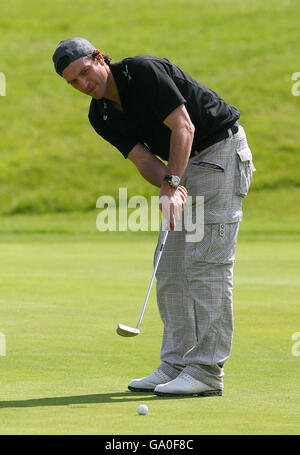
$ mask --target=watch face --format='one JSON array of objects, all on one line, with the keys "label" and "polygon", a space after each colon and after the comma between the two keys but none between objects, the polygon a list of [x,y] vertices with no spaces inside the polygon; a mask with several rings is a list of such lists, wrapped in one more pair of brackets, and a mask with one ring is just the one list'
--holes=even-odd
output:
[{"label": "watch face", "polygon": [[180,182],[180,178],[177,176],[172,176],[172,184],[177,187],[178,186]]},{"label": "watch face", "polygon": [[180,178],[178,176],[174,175],[166,175],[164,178],[164,180],[168,182],[173,188],[177,188],[180,183]]}]

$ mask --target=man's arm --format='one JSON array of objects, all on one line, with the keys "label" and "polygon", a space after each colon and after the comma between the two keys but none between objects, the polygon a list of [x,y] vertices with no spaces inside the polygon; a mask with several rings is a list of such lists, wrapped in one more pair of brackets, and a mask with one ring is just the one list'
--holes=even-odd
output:
[{"label": "man's arm", "polygon": [[164,163],[151,153],[145,145],[139,143],[129,152],[128,157],[135,165],[139,171],[142,176],[149,182],[154,185],[160,188],[164,177],[167,173],[167,169]]},{"label": "man's arm", "polygon": [[[195,128],[184,105],[182,104],[168,115],[168,117],[164,120],[164,124],[171,130],[169,157],[167,168],[167,174],[172,175],[176,175],[181,178],[187,165],[191,150]],[[171,230],[175,229],[175,223],[181,213],[182,207],[182,202],[178,197],[178,192],[167,183],[169,182],[163,181],[161,185],[160,194],[161,201],[166,197],[169,202],[166,209],[162,204],[162,211],[168,213],[169,217]]]},{"label": "man's arm", "polygon": [[182,189],[179,193],[180,195],[178,198],[178,192],[170,186],[168,182],[162,181],[166,174],[176,175],[181,178],[187,165],[190,154],[194,133],[194,127],[184,105],[180,105],[164,120],[164,124],[171,130],[170,148],[168,164],[167,167],[158,159],[142,144],[137,144],[127,156],[136,166],[143,177],[148,181],[154,185],[160,187],[160,197],[167,197],[169,202],[166,210],[162,209],[166,215],[169,210],[170,228],[175,229],[175,221],[182,209],[183,198],[185,201],[186,193],[182,197]]},{"label": "man's arm", "polygon": [[182,104],[172,112],[169,115],[164,121],[164,123],[171,131],[169,157],[167,169],[167,174],[176,175],[181,178],[187,165],[191,150],[195,128],[184,105]]},{"label": "man's arm", "polygon": [[155,186],[167,185],[166,188],[171,188],[167,182],[163,182],[163,177],[167,174],[176,175],[181,178],[187,165],[190,154],[195,129],[192,123],[184,105],[182,105],[177,108],[165,119],[164,123],[171,131],[170,148],[168,164],[167,166],[152,153],[148,149],[144,144],[139,143],[129,152],[128,157],[136,166],[143,177]]},{"label": "man's arm", "polygon": [[[132,149],[128,155],[128,157],[135,165],[141,174],[147,181],[156,186],[161,188],[164,176],[167,174],[167,168],[164,163],[151,153],[145,145],[139,143]],[[166,219],[170,221],[170,229],[174,229],[176,220],[179,216],[184,207],[184,205],[187,195],[186,189],[180,185],[177,190],[174,190],[171,199],[167,201],[162,199],[160,202],[160,207]],[[174,211],[174,202],[175,201],[176,208]]]}]

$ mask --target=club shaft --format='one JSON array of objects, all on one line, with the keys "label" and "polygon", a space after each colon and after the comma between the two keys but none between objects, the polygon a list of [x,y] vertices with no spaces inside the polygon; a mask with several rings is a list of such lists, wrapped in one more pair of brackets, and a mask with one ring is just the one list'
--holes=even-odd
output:
[{"label": "club shaft", "polygon": [[139,329],[145,310],[148,300],[151,290],[152,286],[155,276],[159,263],[164,246],[168,235],[169,230],[165,230],[158,255],[155,263],[153,272],[152,276],[147,292],[140,317],[137,325],[136,328]]}]

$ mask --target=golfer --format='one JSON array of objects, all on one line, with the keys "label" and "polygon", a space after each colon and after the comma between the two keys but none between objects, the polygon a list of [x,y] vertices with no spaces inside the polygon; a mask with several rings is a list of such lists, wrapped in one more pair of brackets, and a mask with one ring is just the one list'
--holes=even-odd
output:
[{"label": "golfer", "polygon": [[[144,391],[163,396],[205,396],[222,395],[223,387],[224,365],[231,352],[233,332],[233,270],[239,225],[242,218],[242,199],[247,195],[254,170],[251,153],[243,127],[238,122],[240,115],[238,109],[228,104],[218,94],[200,83],[167,59],[150,56],[135,56],[114,63],[84,38],[71,38],[60,42],[53,55],[55,70],[71,86],[92,98],[89,111],[89,121],[97,133],[116,148],[125,158],[133,162],[142,176],[152,184],[160,188],[161,201],[169,200],[169,208],[162,202],[162,211],[168,218],[170,230],[157,272],[157,301],[164,328],[160,357],[162,363],[148,376],[130,381],[128,388],[132,391]],[[175,229],[187,196],[202,196],[204,201],[204,236],[196,242],[186,241],[186,228]]]}]

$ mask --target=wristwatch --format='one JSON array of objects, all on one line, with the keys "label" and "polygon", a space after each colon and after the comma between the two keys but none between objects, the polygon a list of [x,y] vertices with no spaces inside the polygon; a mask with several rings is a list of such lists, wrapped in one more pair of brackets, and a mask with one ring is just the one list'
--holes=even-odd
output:
[{"label": "wristwatch", "polygon": [[175,175],[165,175],[163,179],[163,181],[167,181],[171,187],[176,189],[179,186],[180,182],[180,177],[179,177]]}]

